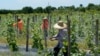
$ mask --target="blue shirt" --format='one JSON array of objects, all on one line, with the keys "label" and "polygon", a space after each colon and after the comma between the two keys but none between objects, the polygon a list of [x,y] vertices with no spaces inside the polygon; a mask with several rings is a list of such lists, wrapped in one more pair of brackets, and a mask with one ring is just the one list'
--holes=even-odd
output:
[{"label": "blue shirt", "polygon": [[63,39],[67,39],[65,40],[69,39],[66,37],[68,37],[67,33],[67,29],[60,29],[58,33],[55,37],[58,41],[57,47],[58,46],[60,49],[63,45]]}]

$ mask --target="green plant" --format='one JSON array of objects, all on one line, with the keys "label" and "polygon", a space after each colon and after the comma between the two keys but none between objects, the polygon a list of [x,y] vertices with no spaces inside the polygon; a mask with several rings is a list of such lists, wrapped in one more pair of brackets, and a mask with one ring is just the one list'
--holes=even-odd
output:
[{"label": "green plant", "polygon": [[40,50],[43,50],[42,37],[43,36],[40,36],[38,31],[34,29],[33,30],[33,38],[32,36],[33,40],[33,43],[32,48],[36,48]]},{"label": "green plant", "polygon": [[7,30],[7,41],[12,52],[13,51],[18,51],[18,47],[16,43],[15,34],[15,32],[13,28],[13,22],[8,22],[7,27],[8,27]]},{"label": "green plant", "polygon": [[72,31],[71,36],[71,53],[79,53],[78,44],[76,42],[77,37],[75,35],[75,24],[73,24],[71,28],[71,33]]}]

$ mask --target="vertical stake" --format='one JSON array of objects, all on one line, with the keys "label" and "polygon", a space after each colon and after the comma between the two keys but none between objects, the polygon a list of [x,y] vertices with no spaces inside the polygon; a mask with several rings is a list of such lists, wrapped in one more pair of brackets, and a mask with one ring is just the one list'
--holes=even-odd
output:
[{"label": "vertical stake", "polygon": [[28,17],[27,21],[26,32],[27,33],[26,36],[26,52],[28,52],[28,48],[29,42],[29,21],[30,19]]},{"label": "vertical stake", "polygon": [[17,39],[19,37],[18,34],[19,36],[18,29],[18,16],[15,16],[15,20],[17,23],[17,28],[16,26],[17,30]]},{"label": "vertical stake", "polygon": [[98,37],[99,25],[99,20],[97,18],[96,23],[96,38],[95,41],[97,47],[98,45]]},{"label": "vertical stake", "polygon": [[1,21],[1,15],[0,17],[0,23]]},{"label": "vertical stake", "polygon": [[52,26],[51,21],[51,16],[48,12],[48,20],[49,24],[49,28],[48,32],[49,30],[48,35],[52,35],[50,34],[51,28],[51,24]]},{"label": "vertical stake", "polygon": [[[95,42],[97,48],[98,46],[98,34],[99,24],[99,20],[97,18],[96,23],[96,27],[95,38]],[[99,53],[95,52],[95,56],[98,56],[98,54]]]},{"label": "vertical stake", "polygon": [[35,22],[38,22],[38,15],[35,15]]},{"label": "vertical stake", "polygon": [[61,19],[60,15],[58,21],[62,20]]},{"label": "vertical stake", "polygon": [[35,17],[33,15],[32,20],[32,22],[35,22]]},{"label": "vertical stake", "polygon": [[70,22],[71,22],[67,14],[67,18],[68,26],[68,56],[72,56],[70,54],[70,44],[71,46],[70,41],[70,29],[71,31],[70,26]]},{"label": "vertical stake", "polygon": [[99,20],[97,18],[96,23],[96,44],[98,47],[98,37],[99,33],[98,35],[99,27]]}]

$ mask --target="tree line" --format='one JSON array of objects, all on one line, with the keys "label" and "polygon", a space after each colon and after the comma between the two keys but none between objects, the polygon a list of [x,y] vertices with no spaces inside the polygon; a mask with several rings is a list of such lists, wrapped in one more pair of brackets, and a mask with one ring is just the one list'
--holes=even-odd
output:
[{"label": "tree line", "polygon": [[96,5],[92,3],[88,4],[88,6],[84,7],[81,3],[79,7],[75,7],[74,5],[70,6],[61,6],[57,8],[56,7],[48,6],[44,8],[40,7],[38,7],[34,9],[31,7],[24,7],[20,10],[8,10],[2,9],[0,10],[0,14],[4,14],[13,13],[11,14],[15,13],[19,13],[18,14],[22,13],[26,14],[33,13],[48,13],[55,12],[59,12],[72,11],[77,11],[86,12],[87,10],[90,11],[91,10],[100,11],[100,4],[98,5]]}]

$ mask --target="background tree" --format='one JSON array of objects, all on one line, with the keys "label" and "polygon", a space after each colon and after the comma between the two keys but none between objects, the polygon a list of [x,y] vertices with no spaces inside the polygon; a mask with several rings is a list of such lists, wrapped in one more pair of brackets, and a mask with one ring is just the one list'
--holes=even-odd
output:
[{"label": "background tree", "polygon": [[80,6],[76,8],[75,7],[74,5],[70,6],[59,6],[58,8],[50,6],[44,7],[46,8],[38,7],[34,9],[31,7],[23,7],[22,10],[8,10],[2,9],[0,10],[0,14],[6,14],[11,13],[11,14],[15,12],[18,14],[23,13],[27,14],[30,13],[52,13],[50,12],[59,13],[64,13],[69,12],[67,13],[72,12],[77,12],[75,11],[85,12],[86,10],[90,12],[92,11],[96,12],[100,11],[100,4],[96,5],[92,3],[90,3],[90,5],[89,3],[87,7],[82,6],[84,5],[82,4],[80,4]]},{"label": "background tree", "polygon": [[57,9],[55,8],[57,7],[48,6],[44,9],[45,14],[46,13],[49,13]]},{"label": "background tree", "polygon": [[31,7],[23,7],[22,9],[23,13],[33,13],[33,8]]},{"label": "background tree", "polygon": [[87,10],[91,10],[96,9],[94,4],[92,3],[90,3],[89,5],[88,3]]},{"label": "background tree", "polygon": [[37,13],[43,13],[43,8],[41,7],[37,7],[35,10],[34,8],[34,12]]}]

